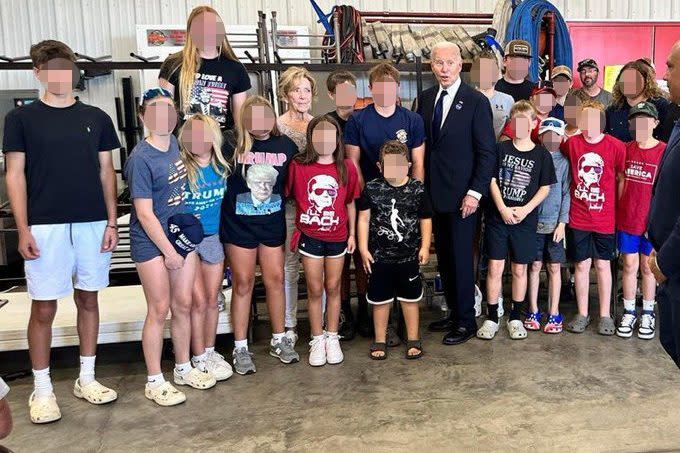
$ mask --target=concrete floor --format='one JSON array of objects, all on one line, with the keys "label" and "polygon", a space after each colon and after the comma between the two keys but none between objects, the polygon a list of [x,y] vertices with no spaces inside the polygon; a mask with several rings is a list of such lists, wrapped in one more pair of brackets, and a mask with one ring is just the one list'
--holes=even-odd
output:
[{"label": "concrete floor", "polygon": [[[252,346],[258,371],[254,376],[235,376],[208,391],[186,390],[188,402],[175,408],[160,408],[144,398],[145,371],[136,344],[127,345],[126,351],[99,351],[116,355],[115,362],[98,366],[98,380],[119,390],[118,402],[98,408],[71,396],[72,383],[78,372],[74,365],[57,367],[52,374],[63,417],[61,421],[44,427],[30,424],[26,401],[33,387],[30,377],[13,381],[9,397],[16,428],[3,445],[17,452],[174,451],[356,451],[572,451],[595,452],[680,451],[680,372],[665,355],[658,342],[597,336],[593,325],[584,335],[531,333],[527,341],[511,341],[504,328],[491,343],[474,339],[462,346],[446,347],[440,344],[440,334],[424,333],[426,356],[416,363],[403,359],[403,348],[391,349],[388,361],[374,362],[367,357],[368,339],[358,339],[344,344],[345,363],[312,370],[306,362],[306,344],[298,342],[303,362],[286,366],[266,354],[266,339]],[[423,324],[438,314],[425,311]],[[76,361],[77,351],[71,350],[70,364]]]}]

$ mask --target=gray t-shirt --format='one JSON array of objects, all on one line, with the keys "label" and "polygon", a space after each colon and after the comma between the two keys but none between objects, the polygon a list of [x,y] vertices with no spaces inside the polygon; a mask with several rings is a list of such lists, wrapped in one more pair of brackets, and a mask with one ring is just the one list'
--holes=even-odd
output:
[{"label": "gray t-shirt", "polygon": [[597,96],[592,97],[581,88],[575,90],[576,94],[581,94],[603,104],[606,109],[611,103],[613,98],[611,92],[601,89]]},{"label": "gray t-shirt", "polygon": [[514,102],[513,96],[496,90],[493,96],[489,100],[492,109],[493,117],[493,123],[496,140],[498,140],[504,127],[508,120],[510,115],[510,111]]},{"label": "gray t-shirt", "polygon": [[[181,159],[178,143],[175,137],[171,136],[170,148],[166,151],[158,150],[145,140],[137,144],[127,161],[125,167],[125,174],[129,186],[131,199],[140,198],[151,199],[154,213],[168,235],[167,226],[168,219],[173,215],[185,212],[184,200],[185,186],[187,178],[187,171]],[[134,205],[131,212],[130,229],[131,255],[133,262],[143,262],[162,255],[160,251],[147,235],[138,219]]]}]

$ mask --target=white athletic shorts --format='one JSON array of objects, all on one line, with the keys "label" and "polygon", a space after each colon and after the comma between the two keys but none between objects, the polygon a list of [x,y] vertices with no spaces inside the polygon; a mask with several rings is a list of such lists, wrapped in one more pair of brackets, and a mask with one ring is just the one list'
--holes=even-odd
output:
[{"label": "white athletic shorts", "polygon": [[34,225],[30,226],[30,230],[37,244],[40,254],[40,258],[25,261],[25,274],[29,296],[34,300],[54,300],[68,296],[76,289],[87,291],[98,291],[109,286],[109,271],[112,252],[101,253],[101,247],[107,221],[90,222],[66,224]]}]

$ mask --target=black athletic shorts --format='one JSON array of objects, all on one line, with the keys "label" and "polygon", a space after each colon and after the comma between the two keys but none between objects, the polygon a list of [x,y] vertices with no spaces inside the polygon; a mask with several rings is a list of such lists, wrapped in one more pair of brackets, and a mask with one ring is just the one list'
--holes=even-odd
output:
[{"label": "black athletic shorts", "polygon": [[405,302],[419,302],[423,296],[423,290],[418,261],[411,261],[404,263],[383,263],[377,262],[372,264],[368,282],[368,289],[366,297],[369,304],[377,305],[391,303],[395,297],[398,301]]},{"label": "black athletic shorts", "polygon": [[339,258],[344,256],[347,251],[347,241],[337,242],[328,242],[313,238],[301,233],[298,245],[298,250],[301,255],[313,258]]},{"label": "black athletic shorts", "polygon": [[485,226],[485,242],[486,252],[489,259],[500,260],[505,260],[510,253],[510,262],[520,264],[528,264],[534,261],[536,253],[536,226],[523,224],[509,225],[502,222],[489,221]]},{"label": "black athletic shorts", "polygon": [[570,261],[579,262],[592,258],[604,260],[610,260],[614,259],[616,250],[616,243],[615,234],[605,234],[568,228],[567,231],[567,242]]},{"label": "black athletic shorts", "polygon": [[566,262],[566,251],[564,245],[564,241],[557,242],[553,241],[554,234],[552,233],[547,234],[537,233],[537,253],[534,261],[541,261],[547,263],[559,263],[561,264]]}]

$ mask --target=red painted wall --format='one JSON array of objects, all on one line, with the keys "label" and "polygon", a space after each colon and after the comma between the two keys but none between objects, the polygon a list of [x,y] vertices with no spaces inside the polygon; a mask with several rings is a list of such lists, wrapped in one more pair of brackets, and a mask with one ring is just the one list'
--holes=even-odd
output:
[{"label": "red painted wall", "polygon": [[[666,72],[666,59],[674,42],[680,40],[680,23],[624,22],[585,22],[573,21],[568,23],[573,46],[573,70],[576,70],[578,62],[586,58],[594,58],[600,67],[600,84],[604,75],[604,65],[621,65],[641,57],[652,57],[660,80]],[[574,86],[581,87],[580,79],[576,76]]]}]

